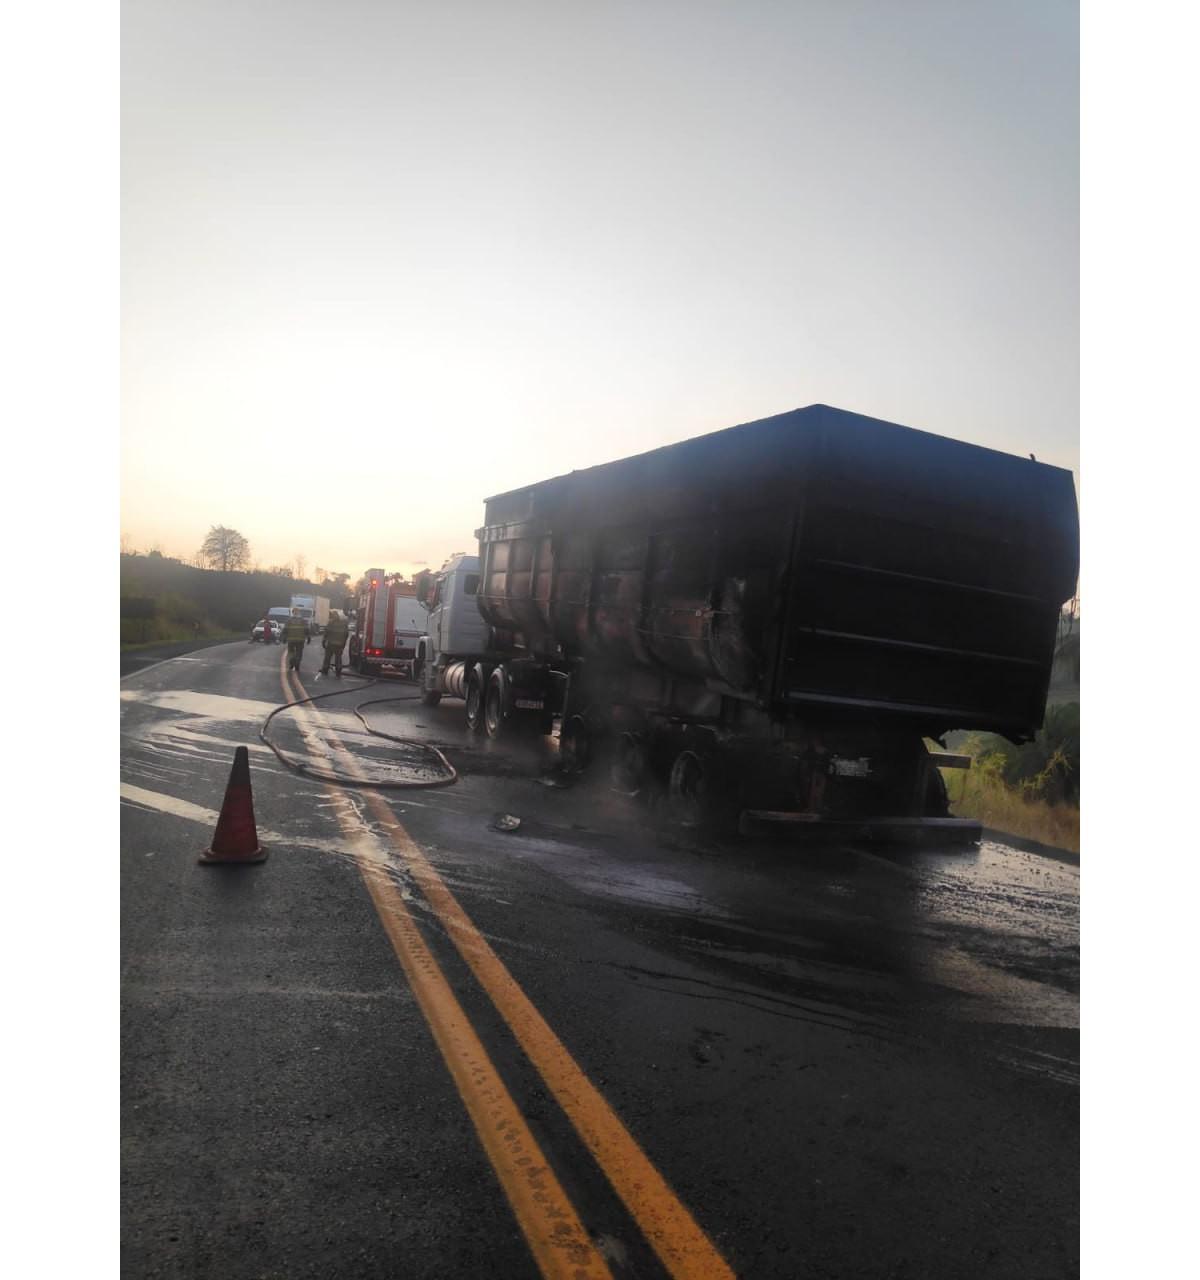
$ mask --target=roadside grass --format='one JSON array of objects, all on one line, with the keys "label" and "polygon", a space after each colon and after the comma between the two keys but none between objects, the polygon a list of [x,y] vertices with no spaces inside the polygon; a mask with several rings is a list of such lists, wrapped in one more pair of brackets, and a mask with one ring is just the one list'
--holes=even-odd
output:
[{"label": "roadside grass", "polygon": [[1078,806],[1064,801],[1054,803],[1030,794],[1028,789],[1006,783],[998,767],[986,756],[976,757],[970,770],[941,770],[946,782],[951,811],[955,816],[975,818],[988,827],[1047,845],[1079,853],[1080,812]]},{"label": "roadside grass", "polygon": [[943,771],[951,810],[957,816],[977,819],[987,826],[1016,836],[1079,853],[1080,706],[1078,700],[1047,705],[1043,724],[1032,741],[1017,745],[997,734],[959,731],[945,736],[949,749],[972,757],[971,769],[964,771]]},{"label": "roadside grass", "polygon": [[127,653],[160,647],[165,644],[179,643],[195,639],[206,642],[211,641],[247,639],[246,633],[217,628],[203,629],[198,633],[191,628],[180,626],[175,627],[161,626],[155,629],[158,633],[155,638],[134,643],[120,643],[120,653]]}]

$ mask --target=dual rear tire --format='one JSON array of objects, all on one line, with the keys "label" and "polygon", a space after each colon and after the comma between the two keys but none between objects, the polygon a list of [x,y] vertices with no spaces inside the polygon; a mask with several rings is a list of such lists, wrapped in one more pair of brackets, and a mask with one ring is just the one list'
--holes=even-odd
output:
[{"label": "dual rear tire", "polygon": [[467,675],[465,695],[467,727],[473,733],[485,733],[490,740],[497,740],[513,731],[514,722],[519,729],[535,729],[544,736],[553,730],[553,713],[543,710],[523,710],[513,711],[510,707],[510,678],[504,667],[497,667],[488,673],[484,667],[474,666]]},{"label": "dual rear tire", "polygon": [[478,667],[473,667],[467,676],[466,697],[466,720],[469,731],[477,734],[484,730],[485,691],[482,675]]},{"label": "dual rear tire", "polygon": [[505,719],[506,681],[502,668],[497,668],[488,679],[483,701],[483,724],[487,736],[494,740],[499,738],[503,732]]}]

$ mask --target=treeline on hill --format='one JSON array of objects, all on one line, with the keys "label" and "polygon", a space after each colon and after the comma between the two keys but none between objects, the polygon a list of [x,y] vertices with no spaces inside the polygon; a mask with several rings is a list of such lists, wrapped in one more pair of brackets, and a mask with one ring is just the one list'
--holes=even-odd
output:
[{"label": "treeline on hill", "polygon": [[288,605],[293,594],[314,594],[328,597],[333,608],[342,609],[347,603],[345,583],[333,580],[318,583],[268,571],[223,571],[199,568],[153,552],[147,555],[122,553],[120,559],[121,645],[177,641],[194,638],[245,637],[269,607]]}]

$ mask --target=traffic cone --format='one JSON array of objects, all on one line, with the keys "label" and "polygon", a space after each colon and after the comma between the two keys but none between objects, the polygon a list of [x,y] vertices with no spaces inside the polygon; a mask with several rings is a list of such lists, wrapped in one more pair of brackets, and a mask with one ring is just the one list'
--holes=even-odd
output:
[{"label": "traffic cone", "polygon": [[199,856],[200,863],[259,863],[267,858],[267,851],[259,844],[254,816],[249,766],[248,748],[240,745],[235,752],[235,757],[211,847]]}]

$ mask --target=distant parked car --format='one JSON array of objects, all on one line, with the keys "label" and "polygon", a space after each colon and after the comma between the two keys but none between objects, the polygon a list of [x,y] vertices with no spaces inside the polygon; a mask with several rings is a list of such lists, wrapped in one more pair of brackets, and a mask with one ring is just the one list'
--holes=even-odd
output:
[{"label": "distant parked car", "polygon": [[[250,637],[250,642],[262,642],[264,639],[264,625],[263,620],[259,620],[253,628]],[[275,642],[279,642],[282,631],[282,624],[275,619],[271,619],[270,624]]]}]

